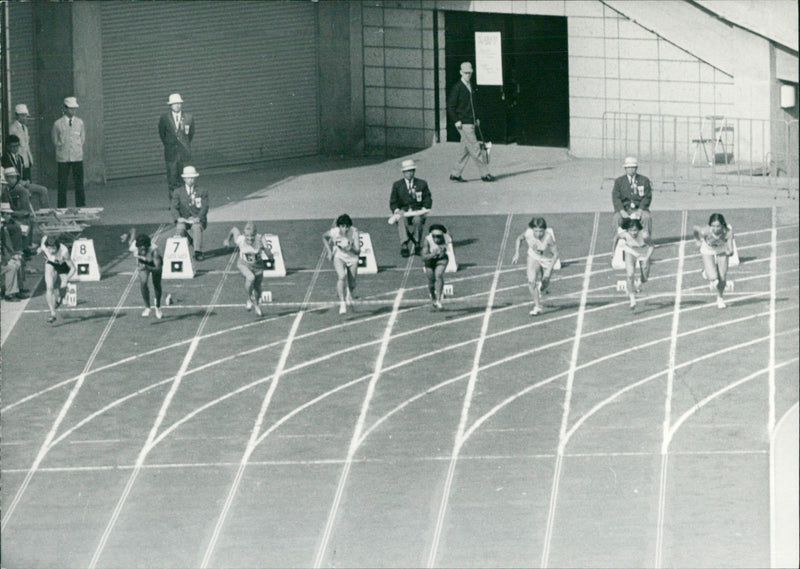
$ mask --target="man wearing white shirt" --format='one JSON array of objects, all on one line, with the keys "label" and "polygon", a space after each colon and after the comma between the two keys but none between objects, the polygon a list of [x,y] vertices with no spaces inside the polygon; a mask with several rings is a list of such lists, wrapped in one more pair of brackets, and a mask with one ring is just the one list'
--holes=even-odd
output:
[{"label": "man wearing white shirt", "polygon": [[68,180],[71,172],[73,178],[75,193],[75,201],[76,207],[85,207],[85,197],[83,181],[83,147],[85,143],[86,133],[83,121],[75,116],[76,110],[79,106],[75,97],[67,97],[64,101],[64,115],[54,123],[52,131],[52,140],[56,150],[56,160],[58,168],[58,208],[67,208],[67,192]]},{"label": "man wearing white shirt", "polygon": [[27,125],[30,115],[26,104],[17,104],[15,108],[15,120],[9,127],[9,135],[15,135],[19,138],[20,144],[19,153],[23,160],[24,164],[23,170],[21,173],[21,179],[25,181],[32,182],[31,171],[33,163],[33,157],[30,148],[30,134]]}]

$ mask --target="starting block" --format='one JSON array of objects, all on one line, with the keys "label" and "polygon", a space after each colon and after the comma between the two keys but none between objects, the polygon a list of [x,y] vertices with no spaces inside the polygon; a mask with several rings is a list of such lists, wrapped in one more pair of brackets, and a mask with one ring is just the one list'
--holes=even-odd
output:
[{"label": "starting block", "polygon": [[450,297],[454,296],[454,292],[453,285],[451,284],[444,284],[443,289],[443,296],[446,297]]},{"label": "starting block", "polygon": [[272,295],[271,291],[262,291],[261,294],[260,299],[260,303],[263,304],[272,302]]},{"label": "starting block", "polygon": [[64,306],[71,307],[77,307],[77,285],[74,283],[67,283],[67,291],[64,300]]},{"label": "starting block", "polygon": [[173,236],[166,240],[164,255],[162,279],[192,279],[194,275],[193,265],[187,237],[183,236]]},{"label": "starting block", "polygon": [[359,239],[360,251],[358,263],[358,272],[362,274],[377,274],[378,269],[370,234],[366,232],[358,231]]},{"label": "starting block", "polygon": [[81,238],[75,240],[72,246],[71,253],[71,258],[76,267],[76,273],[74,277],[76,281],[100,281],[100,273],[94,249],[93,239]]},{"label": "starting block", "polygon": [[452,242],[452,238],[447,234],[445,234],[446,248],[448,256],[448,262],[444,272],[449,273],[454,273],[458,271],[458,265],[456,259]]},{"label": "starting block", "polygon": [[[616,285],[616,291],[626,293],[628,292],[627,285],[627,280],[617,280]],[[641,279],[637,278],[634,280],[634,284],[637,288],[641,286]]]},{"label": "starting block", "polygon": [[266,259],[266,267],[262,273],[263,277],[282,277],[286,276],[286,269],[278,235],[272,234],[263,234],[262,239],[265,248],[272,253],[273,259]]}]

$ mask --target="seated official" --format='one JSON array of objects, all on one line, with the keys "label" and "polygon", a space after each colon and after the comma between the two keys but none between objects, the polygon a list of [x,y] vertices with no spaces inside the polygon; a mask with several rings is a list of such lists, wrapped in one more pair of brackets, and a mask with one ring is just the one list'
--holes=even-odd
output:
[{"label": "seated official", "polygon": [[[1,185],[0,190],[0,201],[9,204],[10,211],[4,213],[4,218],[7,217],[15,222],[22,232],[25,245],[27,248],[32,243],[33,223],[34,214],[30,199],[30,194],[27,189],[19,184],[19,177],[15,168],[3,168],[3,174],[4,180]],[[27,234],[22,228],[22,226],[27,226]]]},{"label": "seated official", "polygon": [[[7,149],[3,154],[0,160],[3,168],[14,168],[19,176],[25,169],[23,156],[20,153],[20,140],[18,136],[12,134],[7,137]],[[18,181],[18,185],[28,190],[36,209],[49,208],[49,196],[48,189],[45,187],[19,177]]]},{"label": "seated official", "polygon": [[0,242],[1,246],[0,259],[0,269],[2,290],[1,292],[3,299],[13,301],[26,298],[24,286],[25,261],[22,244],[18,234],[14,237],[14,228],[19,231],[18,225],[6,222],[5,215],[3,217]]},{"label": "seated official", "polygon": [[[414,160],[404,160],[401,165],[403,179],[396,181],[392,187],[390,199],[390,210],[397,219],[398,231],[401,244],[401,256],[406,257],[413,253],[417,255],[421,255],[423,230],[426,219],[427,212],[432,206],[432,196],[426,181],[415,177],[416,166]],[[427,211],[418,215],[405,215],[411,211],[420,211],[425,210]]]},{"label": "seated official", "polygon": [[176,225],[176,235],[188,236],[193,245],[195,259],[201,262],[204,258],[203,249],[203,233],[207,225],[207,215],[209,207],[209,198],[207,190],[199,189],[195,181],[199,175],[194,166],[185,166],[182,172],[184,186],[175,190],[172,195],[171,212]]},{"label": "seated official", "polygon": [[613,231],[615,242],[618,229],[624,220],[631,217],[640,219],[645,231],[652,237],[652,218],[650,212],[650,206],[652,199],[652,187],[649,179],[637,173],[638,163],[636,157],[626,157],[624,163],[625,175],[621,176],[615,180],[612,192],[612,201],[614,209],[613,221],[614,225]]}]

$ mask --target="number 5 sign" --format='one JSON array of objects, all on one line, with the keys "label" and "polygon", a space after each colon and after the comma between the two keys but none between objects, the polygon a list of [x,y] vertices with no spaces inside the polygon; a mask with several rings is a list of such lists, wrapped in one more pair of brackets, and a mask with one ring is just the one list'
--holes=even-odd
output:
[{"label": "number 5 sign", "polygon": [[77,281],[100,281],[100,272],[95,253],[93,239],[81,238],[74,241],[71,251],[71,258],[76,267],[76,273],[73,279]]}]

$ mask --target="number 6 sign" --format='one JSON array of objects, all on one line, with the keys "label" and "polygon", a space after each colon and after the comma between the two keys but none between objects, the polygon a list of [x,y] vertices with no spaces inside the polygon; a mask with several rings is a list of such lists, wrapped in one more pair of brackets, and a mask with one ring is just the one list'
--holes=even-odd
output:
[{"label": "number 6 sign", "polygon": [[266,250],[271,252],[273,257],[271,260],[267,260],[265,269],[262,273],[263,277],[282,277],[286,276],[286,271],[285,264],[281,249],[279,237],[273,234],[266,234],[262,236],[262,242]]}]

